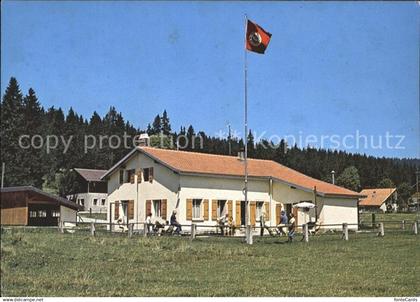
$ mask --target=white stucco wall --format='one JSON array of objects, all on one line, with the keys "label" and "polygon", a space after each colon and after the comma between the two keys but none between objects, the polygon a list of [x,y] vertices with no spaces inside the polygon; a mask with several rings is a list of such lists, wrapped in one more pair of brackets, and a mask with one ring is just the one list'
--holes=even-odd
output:
[{"label": "white stucco wall", "polygon": [[77,218],[77,211],[75,210],[61,205],[60,208],[60,217],[61,221],[70,222],[76,222]]},{"label": "white stucco wall", "polygon": [[[177,192],[179,185],[179,176],[172,171],[151,159],[143,154],[138,153],[125,163],[125,170],[135,169],[137,172],[139,169],[154,167],[154,178],[152,183],[143,181],[138,184],[136,175],[134,184],[127,182],[120,185],[119,180],[119,168],[110,176],[108,183],[108,208],[111,208],[111,214],[108,210],[107,221],[109,221],[111,215],[112,221],[115,222],[114,217],[114,205],[115,201],[134,200],[134,218],[128,222],[143,223],[146,218],[146,200],[150,200],[167,199],[167,208],[168,220],[172,210],[175,208],[177,200]],[[120,217],[122,217],[122,206],[120,202],[120,210],[119,208]],[[136,228],[143,228],[137,224]]]},{"label": "white stucco wall", "polygon": [[[181,190],[179,196],[180,200],[179,207],[179,218],[182,222],[180,223],[192,223],[186,220],[186,199],[209,199],[209,219],[205,221],[200,221],[200,224],[214,225],[216,223],[212,219],[212,200],[232,200],[233,205],[232,210],[233,218],[235,222],[241,217],[236,217],[236,201],[240,201],[244,200],[243,188],[244,184],[243,179],[238,178],[226,177],[203,176],[197,175],[182,175],[180,179],[181,181]],[[269,189],[269,180],[259,180],[250,178],[248,184],[248,201],[270,202]],[[273,210],[270,209],[270,215]],[[275,214],[270,216],[275,217]]]},{"label": "white stucco wall", "polygon": [[[134,218],[128,222],[144,223],[146,216],[145,209],[147,200],[167,199],[167,219],[168,221],[173,209],[178,209],[177,219],[182,224],[192,224],[186,220],[186,199],[209,199],[209,205],[208,221],[199,220],[198,224],[215,225],[215,221],[212,220],[212,200],[233,200],[233,218],[235,222],[240,218],[236,216],[236,201],[244,200],[243,189],[244,184],[242,178],[196,175],[180,175],[141,153],[137,153],[124,164],[124,170],[134,169],[137,171],[141,168],[154,168],[154,179],[152,183],[143,181],[137,184],[137,176],[135,176],[135,183],[126,182],[120,185],[119,180],[119,168],[110,175],[108,182],[108,202],[111,206],[112,211],[108,213],[108,219],[114,221],[114,201],[134,200]],[[249,178],[248,187],[248,201],[270,202],[270,216],[266,223],[272,226],[276,224],[276,204],[292,204],[304,201],[314,202],[314,193],[310,191],[305,191],[299,188],[294,188],[288,184],[273,180],[272,191],[272,196],[270,196],[270,179]],[[322,198],[317,196],[317,212],[323,224],[357,223],[357,199],[333,198]],[[315,217],[315,210],[307,212],[299,210],[298,215],[298,224],[310,221],[311,217]],[[119,212],[121,217],[123,212],[121,202]],[[142,228],[142,225],[138,225],[134,228]]]},{"label": "white stucco wall", "polygon": [[[108,194],[106,193],[95,193],[89,192],[91,193],[83,193],[75,194],[72,199],[74,199],[77,204],[81,205],[81,199],[85,200],[84,201],[84,211],[90,211],[90,209],[95,213],[106,213],[108,208],[107,198]],[[102,204],[102,199],[105,199],[105,204],[103,207]],[[95,207],[94,203],[94,199],[97,199],[97,204]]]},{"label": "white stucco wall", "polygon": [[[327,224],[340,224],[344,223],[353,224],[357,224],[358,220],[357,199],[341,198],[327,198],[323,197],[318,203],[319,218],[322,225]],[[349,225],[349,229],[357,229],[357,225]],[[328,228],[339,229],[343,228],[340,225],[335,227],[326,227]]]}]

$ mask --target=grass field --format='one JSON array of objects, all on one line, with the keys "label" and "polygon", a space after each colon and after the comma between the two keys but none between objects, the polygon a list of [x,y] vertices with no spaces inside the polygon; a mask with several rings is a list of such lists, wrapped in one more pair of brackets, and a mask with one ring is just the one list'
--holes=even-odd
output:
[{"label": "grass field", "polygon": [[93,214],[87,213],[79,213],[80,217],[85,218],[90,218],[102,220],[106,220],[107,218],[107,214],[105,213],[91,213]]},{"label": "grass field", "polygon": [[3,231],[1,239],[1,296],[412,296],[419,295],[420,273],[420,235],[416,236],[408,232],[389,232],[383,239],[371,234],[350,234],[350,242],[341,241],[339,234],[311,237],[310,243],[296,242],[286,245],[283,238],[255,238],[253,246],[247,246],[237,238],[199,238],[192,242],[183,237],[172,237],[152,238],[134,237],[130,239],[125,236],[99,233],[97,237],[90,237],[87,233],[61,234],[54,229],[32,230],[13,229]]},{"label": "grass field", "polygon": [[[400,222],[403,220],[412,221],[416,220],[420,220],[420,213],[375,213],[376,218],[376,222],[386,221],[387,222],[395,221],[396,222]],[[372,213],[361,213],[359,219],[363,222],[367,222],[371,223],[372,219]]]},{"label": "grass field", "polygon": [[[384,222],[385,229],[402,229],[402,221],[405,220],[406,222],[405,228],[411,228],[414,221],[420,221],[420,213],[375,213],[375,223]],[[361,213],[359,217],[360,221],[359,220],[360,225],[369,228],[372,224],[372,213]]]}]

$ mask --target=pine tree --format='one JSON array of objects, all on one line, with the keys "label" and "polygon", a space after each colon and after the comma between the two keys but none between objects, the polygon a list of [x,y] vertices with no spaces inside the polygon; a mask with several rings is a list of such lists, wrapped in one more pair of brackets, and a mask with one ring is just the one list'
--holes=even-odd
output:
[{"label": "pine tree", "polygon": [[[28,171],[24,179],[20,180],[27,185],[32,185],[39,188],[42,188],[43,178],[48,171],[45,164],[45,151],[43,149],[33,148],[23,150],[24,156],[21,165],[27,168]],[[43,126],[45,113],[37,98],[34,90],[30,88],[23,101],[24,121],[26,132],[30,137],[37,135],[44,137]]]},{"label": "pine tree", "polygon": [[162,130],[161,119],[160,115],[157,115],[154,120],[152,125],[152,129],[151,134],[160,134],[160,133]]},{"label": "pine tree", "polygon": [[196,149],[195,142],[195,133],[194,129],[192,125],[190,125],[187,130],[186,135],[187,142],[187,146],[186,150],[192,151]]},{"label": "pine tree", "polygon": [[248,134],[247,141],[248,139],[247,146],[247,156],[251,158],[253,158],[255,155],[255,146],[254,137],[251,130],[250,129]]},{"label": "pine tree", "polygon": [[171,127],[168,115],[166,110],[164,110],[161,120],[161,129],[164,135],[170,135],[171,131]]},{"label": "pine tree", "polygon": [[67,115],[65,120],[64,135],[65,139],[70,142],[68,149],[64,150],[63,155],[65,159],[65,164],[60,168],[71,169],[77,167],[84,167],[80,160],[84,158],[82,155],[83,153],[83,140],[80,136],[80,119],[78,115],[74,112],[73,108],[70,108]]},{"label": "pine tree", "polygon": [[[12,186],[25,185],[26,178],[30,171],[28,167],[22,165],[25,155],[25,150],[19,146],[19,139],[21,135],[25,135],[23,103],[23,97],[16,79],[12,77],[6,90],[2,100],[1,107],[0,138],[1,136],[1,159],[6,165],[5,169],[4,186]],[[27,140],[25,144],[29,143]]]},{"label": "pine tree", "polygon": [[153,134],[153,132],[150,122],[147,126],[146,132],[149,136]]},{"label": "pine tree", "polygon": [[86,154],[87,160],[87,164],[86,168],[93,168],[100,169],[109,167],[104,163],[104,158],[106,158],[106,154],[104,153],[105,149],[100,144],[101,135],[104,135],[103,128],[103,123],[101,118],[95,110],[90,119],[87,129],[87,133],[88,137],[86,139],[89,148],[93,145],[95,146],[91,149],[87,149],[88,153]]}]

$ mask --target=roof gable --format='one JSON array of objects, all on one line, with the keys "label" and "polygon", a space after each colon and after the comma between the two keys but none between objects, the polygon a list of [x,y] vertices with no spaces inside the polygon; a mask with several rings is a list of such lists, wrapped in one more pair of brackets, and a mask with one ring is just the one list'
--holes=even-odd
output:
[{"label": "roof gable", "polygon": [[368,197],[362,199],[359,204],[359,205],[364,206],[381,206],[396,190],[396,188],[375,188],[373,189],[365,189],[360,192],[362,194],[367,196]]},{"label": "roof gable", "polygon": [[17,187],[5,187],[0,189],[1,194],[2,193],[17,192],[30,192],[44,196],[50,199],[55,201],[59,204],[76,210],[82,210],[83,207],[82,207],[74,202],[73,202],[62,197],[61,197],[48,193],[37,188],[32,186],[19,186]]},{"label": "roof gable", "polygon": [[88,169],[80,168],[74,168],[75,171],[83,178],[87,181],[102,181],[101,178],[107,171],[107,170]]}]

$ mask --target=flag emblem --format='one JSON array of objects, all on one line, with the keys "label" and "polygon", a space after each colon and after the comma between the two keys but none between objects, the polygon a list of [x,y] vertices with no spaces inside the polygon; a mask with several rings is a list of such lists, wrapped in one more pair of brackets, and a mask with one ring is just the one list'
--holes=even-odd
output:
[{"label": "flag emblem", "polygon": [[253,21],[248,20],[247,22],[246,35],[246,49],[250,51],[258,53],[263,54],[268,46],[269,43],[272,35],[257,24],[252,22]]},{"label": "flag emblem", "polygon": [[261,36],[258,32],[255,32],[251,33],[249,37],[249,41],[252,46],[257,47],[261,44],[262,40]]}]

